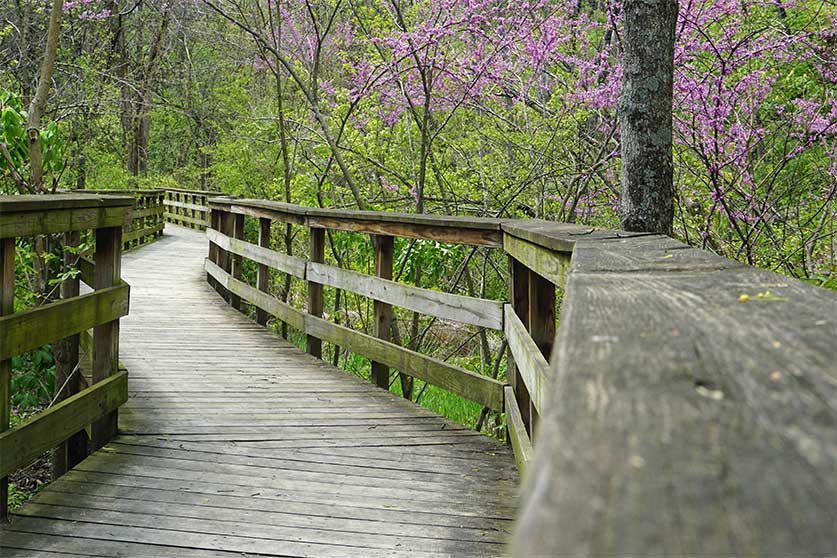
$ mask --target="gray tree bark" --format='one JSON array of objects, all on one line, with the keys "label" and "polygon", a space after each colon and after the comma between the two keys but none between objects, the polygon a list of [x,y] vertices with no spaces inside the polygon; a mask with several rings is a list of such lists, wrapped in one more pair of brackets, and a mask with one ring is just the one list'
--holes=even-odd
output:
[{"label": "gray tree bark", "polygon": [[622,161],[622,194],[620,208],[621,225],[624,230],[661,233],[671,235],[674,211],[673,199],[672,125],[673,59],[675,33],[678,11],[678,0],[625,0],[623,4],[624,30],[623,38],[624,68],[622,91],[617,108],[621,131]]}]

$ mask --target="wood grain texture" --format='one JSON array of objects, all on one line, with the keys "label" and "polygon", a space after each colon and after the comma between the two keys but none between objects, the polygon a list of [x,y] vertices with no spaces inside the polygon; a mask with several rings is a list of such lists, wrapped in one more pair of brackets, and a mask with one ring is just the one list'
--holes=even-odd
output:
[{"label": "wood grain texture", "polygon": [[379,235],[422,239],[459,244],[498,247],[502,242],[500,228],[503,221],[498,219],[437,215],[395,213],[366,211],[352,211],[309,207],[263,200],[220,198],[211,198],[208,203],[211,208],[259,217],[264,217],[307,226]]},{"label": "wood grain texture", "polygon": [[233,239],[214,229],[208,229],[206,233],[209,241],[227,251],[237,254],[281,272],[289,274],[299,278],[305,279],[306,260],[305,260],[237,239]]},{"label": "wood grain texture", "polygon": [[[394,239],[390,236],[372,236],[375,254],[375,271],[376,277],[382,280],[392,280],[393,274]],[[373,308],[374,314],[374,334],[377,338],[387,341],[391,340],[394,315],[392,306],[381,300],[375,300]],[[370,380],[381,389],[389,389],[390,370],[389,365],[372,360]]]},{"label": "wood grain texture", "polygon": [[128,399],[128,383],[127,372],[122,371],[68,398],[45,411],[38,414],[28,421],[12,429],[0,434],[0,476],[8,474],[24,466],[51,448],[65,440],[91,423],[122,405]]},{"label": "wood grain texture", "polygon": [[221,557],[262,556],[359,557],[504,556],[515,512],[518,477],[512,453],[506,447],[314,358],[229,307],[205,281],[206,238],[200,232],[169,225],[163,238],[124,255],[122,275],[132,286],[131,314],[121,320],[120,358],[130,371],[128,401],[120,409],[120,436],[45,489],[0,532],[1,556],[38,556],[40,551],[88,556]]},{"label": "wood grain texture", "polygon": [[129,286],[123,283],[117,286],[105,288],[95,292],[33,308],[0,318],[0,360],[19,355],[51,342],[112,321],[126,315],[129,310]]},{"label": "wood grain texture", "polygon": [[417,287],[324,264],[316,264],[308,262],[306,276],[309,280],[348,291],[392,305],[448,320],[502,331],[503,318],[502,302],[458,295]]},{"label": "wood grain texture", "polygon": [[540,414],[546,410],[546,402],[549,391],[549,383],[548,379],[550,375],[548,363],[510,304],[506,304],[505,309],[505,336],[511,353],[514,359],[516,375],[523,383],[533,405]]},{"label": "wood grain texture", "polygon": [[514,453],[517,464],[522,476],[525,478],[526,472],[534,456],[534,450],[525,425],[511,386],[504,386],[505,398],[505,406],[507,434]]},{"label": "wood grain texture", "polygon": [[[557,547],[565,556],[823,556],[837,553],[837,361],[833,347],[837,334],[837,298],[835,294],[683,246],[663,236],[576,241],[552,363],[552,388],[536,439],[537,454],[529,473],[524,511],[518,523],[515,556],[537,556]],[[742,293],[751,296],[748,302],[739,302]]]}]

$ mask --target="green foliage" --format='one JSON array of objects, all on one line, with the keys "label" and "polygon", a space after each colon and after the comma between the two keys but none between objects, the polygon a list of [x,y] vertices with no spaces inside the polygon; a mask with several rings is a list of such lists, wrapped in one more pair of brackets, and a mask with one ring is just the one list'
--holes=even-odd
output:
[{"label": "green foliage", "polygon": [[[0,190],[6,193],[12,193],[19,189],[12,177],[19,176],[26,182],[30,171],[27,132],[27,113],[19,95],[5,89],[0,89],[0,141],[7,151],[0,158]],[[64,143],[55,122],[50,122],[40,132],[41,154],[44,175],[59,176],[65,167]]]},{"label": "green foliage", "polygon": [[55,367],[51,345],[46,345],[30,353],[12,358],[12,364],[13,374],[11,382],[12,405],[21,409],[26,409],[36,407],[49,401],[54,391],[55,385]]}]

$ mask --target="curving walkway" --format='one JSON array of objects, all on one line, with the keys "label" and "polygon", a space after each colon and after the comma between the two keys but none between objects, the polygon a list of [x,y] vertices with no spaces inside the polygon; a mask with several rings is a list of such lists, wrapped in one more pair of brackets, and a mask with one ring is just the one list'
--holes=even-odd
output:
[{"label": "curving walkway", "polygon": [[180,557],[303,556],[307,557],[448,556],[503,556],[515,512],[518,477],[512,453],[504,446],[309,356],[227,306],[206,282],[202,267],[208,246],[202,233],[168,225],[163,239],[124,255],[122,275],[131,285],[131,313],[122,322],[120,358],[129,371],[131,399],[120,409],[120,436],[42,492],[0,532],[0,554],[3,558],[73,556]]}]

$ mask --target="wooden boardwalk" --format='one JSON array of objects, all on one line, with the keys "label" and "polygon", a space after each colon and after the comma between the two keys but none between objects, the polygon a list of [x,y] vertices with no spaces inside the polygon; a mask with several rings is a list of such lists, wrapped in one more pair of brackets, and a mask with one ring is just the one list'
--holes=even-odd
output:
[{"label": "wooden boardwalk", "polygon": [[0,554],[3,558],[71,556],[179,557],[230,556],[503,556],[516,508],[518,475],[512,454],[506,447],[309,356],[230,308],[206,282],[202,266],[208,245],[202,233],[168,225],[164,239],[124,255],[122,275],[132,286],[130,316],[122,320],[120,357],[130,373],[130,400],[120,410],[120,436],[50,486],[24,507],[0,533]]}]

